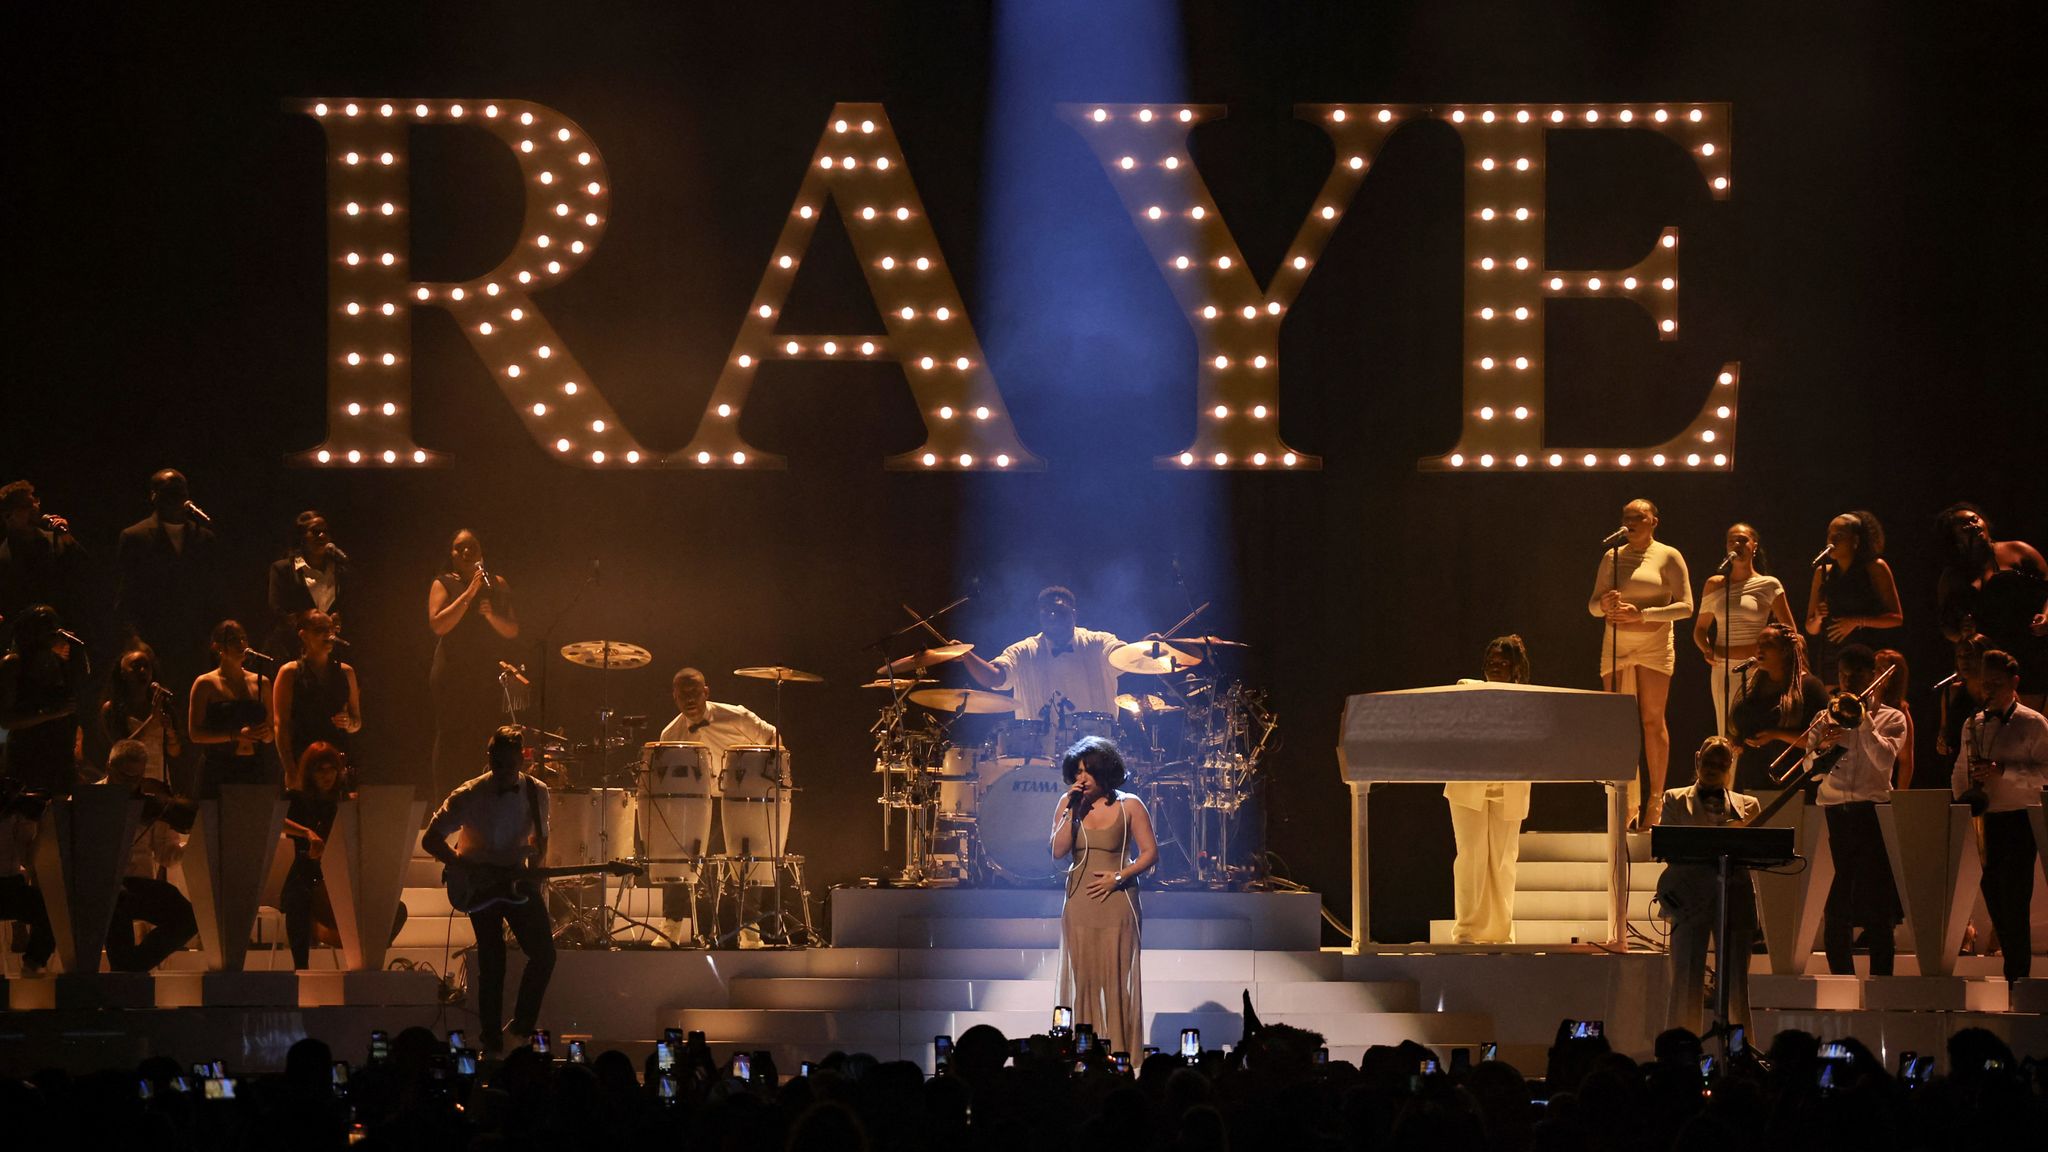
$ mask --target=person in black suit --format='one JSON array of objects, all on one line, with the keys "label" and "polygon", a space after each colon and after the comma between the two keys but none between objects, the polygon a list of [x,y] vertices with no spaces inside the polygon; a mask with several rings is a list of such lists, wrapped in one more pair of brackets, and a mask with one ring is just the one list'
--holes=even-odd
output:
[{"label": "person in black suit", "polygon": [[287,555],[270,565],[268,580],[268,604],[275,617],[264,651],[282,661],[294,658],[299,650],[297,633],[307,614],[317,610],[329,616],[337,635],[342,622],[343,600],[348,588],[348,557],[333,541],[327,519],[317,510],[306,510],[296,517]]},{"label": "person in black suit", "polygon": [[18,618],[32,605],[49,604],[76,627],[82,614],[85,554],[64,516],[45,514],[32,483],[20,479],[0,487],[0,521],[4,521],[4,535],[0,535],[0,645],[5,643],[13,625],[7,622]]},{"label": "person in black suit", "polygon": [[153,514],[121,531],[117,546],[115,612],[120,641],[125,648],[140,638],[157,653],[165,682],[179,691],[214,663],[209,652],[211,627],[226,614],[220,593],[217,538],[191,500],[187,478],[175,469],[162,469],[151,476],[149,490]]}]

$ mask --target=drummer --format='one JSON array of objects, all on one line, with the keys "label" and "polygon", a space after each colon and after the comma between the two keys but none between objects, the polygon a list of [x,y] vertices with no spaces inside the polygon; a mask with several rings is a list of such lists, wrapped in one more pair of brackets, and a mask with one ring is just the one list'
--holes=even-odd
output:
[{"label": "drummer", "polygon": [[1073,591],[1061,586],[1049,586],[1037,595],[1037,613],[1041,631],[1008,647],[992,662],[969,651],[963,658],[969,675],[986,690],[1011,690],[1015,717],[1060,720],[1053,712],[1114,713],[1119,671],[1109,663],[1108,656],[1126,643],[1111,633],[1077,628],[1077,603]]},{"label": "drummer", "polygon": [[672,680],[672,696],[680,713],[660,732],[662,742],[689,742],[707,745],[712,766],[723,767],[727,750],[736,746],[768,746],[776,744],[776,729],[750,710],[742,706],[710,701],[707,679],[699,669],[687,667],[677,671]]}]

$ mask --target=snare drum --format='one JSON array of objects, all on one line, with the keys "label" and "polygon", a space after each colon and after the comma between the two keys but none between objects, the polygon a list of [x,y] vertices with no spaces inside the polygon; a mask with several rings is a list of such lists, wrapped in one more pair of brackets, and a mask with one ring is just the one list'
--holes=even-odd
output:
[{"label": "snare drum", "polygon": [[1051,742],[1052,734],[1048,721],[1033,719],[1011,719],[1002,722],[997,726],[991,742],[995,758],[1001,760],[1046,760],[1052,756]]},{"label": "snare drum", "polygon": [[695,882],[698,870],[697,863],[708,852],[713,804],[711,792],[715,776],[708,747],[700,743],[650,742],[644,745],[639,776],[639,815],[650,880],[656,883]]},{"label": "snare drum", "polygon": [[956,746],[947,749],[938,776],[938,815],[942,818],[970,818],[978,815],[981,768],[985,755],[980,748]]},{"label": "snare drum", "polygon": [[546,866],[553,867],[599,864],[636,855],[634,835],[637,803],[632,791],[611,788],[586,790],[558,790],[550,797],[549,812],[550,832],[547,845]]},{"label": "snare drum", "polygon": [[983,790],[978,826],[982,860],[992,876],[1016,886],[1050,887],[1058,884],[1065,866],[1050,855],[1047,838],[1054,810],[1066,788],[1058,766],[1044,762],[1014,761],[997,765],[998,771]]},{"label": "snare drum", "polygon": [[[719,811],[724,850],[729,857],[780,857],[786,846],[791,815],[790,793],[786,788],[789,777],[789,754],[769,746],[740,745],[728,748],[718,780]],[[774,882],[774,863],[765,859],[753,866],[745,883],[764,887]]]}]

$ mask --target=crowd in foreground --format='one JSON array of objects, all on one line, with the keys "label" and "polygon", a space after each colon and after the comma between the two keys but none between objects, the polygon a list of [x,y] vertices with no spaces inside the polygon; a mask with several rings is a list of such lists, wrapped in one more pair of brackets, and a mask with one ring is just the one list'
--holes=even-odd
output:
[{"label": "crowd in foreground", "polygon": [[561,1061],[526,1046],[491,1064],[419,1027],[397,1034],[377,1057],[353,1069],[315,1038],[292,1046],[282,1075],[234,1078],[230,1069],[153,1057],[131,1070],[0,1080],[0,1107],[15,1148],[273,1149],[365,1147],[404,1149],[905,1149],[1191,1149],[1701,1149],[1979,1149],[2048,1132],[2048,1062],[2017,1058],[2003,1042],[1980,1028],[1956,1032],[1941,1060],[1901,1053],[1896,1070],[1856,1040],[1826,1043],[1796,1030],[1725,1057],[1683,1029],[1660,1035],[1653,1060],[1640,1063],[1562,1024],[1540,1080],[1504,1062],[1433,1052],[1413,1043],[1369,1049],[1359,1065],[1327,1060],[1318,1035],[1248,1017],[1245,1043],[1192,1058],[1154,1052],[1126,1073],[1100,1051],[1076,1055],[1071,1038],[1041,1035],[1013,1042],[986,1025],[964,1033],[934,1077],[915,1064],[836,1052],[784,1075],[766,1052],[717,1061],[699,1033],[649,1055],[641,1068],[617,1049]]}]

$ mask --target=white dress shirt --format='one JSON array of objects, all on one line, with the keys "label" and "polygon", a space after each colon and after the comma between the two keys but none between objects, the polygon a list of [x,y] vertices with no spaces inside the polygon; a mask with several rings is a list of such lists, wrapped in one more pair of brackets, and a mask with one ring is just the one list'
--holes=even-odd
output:
[{"label": "white dress shirt", "polygon": [[776,742],[776,729],[750,710],[742,706],[706,701],[704,720],[692,722],[686,714],[679,713],[660,733],[662,742],[689,742],[707,745],[711,758],[708,768],[715,773],[723,770],[726,752],[734,746],[773,746]]},{"label": "white dress shirt", "polygon": [[1042,632],[1010,646],[991,663],[1003,675],[995,689],[1011,691],[1015,717],[1037,719],[1057,693],[1080,712],[1114,713],[1118,670],[1108,663],[1109,654],[1126,643],[1111,633],[1075,628],[1073,645],[1056,653]]},{"label": "white dress shirt", "polygon": [[1863,801],[1889,802],[1892,791],[1892,782],[1899,753],[1905,742],[1907,727],[1903,712],[1876,702],[1867,709],[1863,722],[1843,735],[1840,744],[1848,750],[1821,780],[1817,796],[1817,803],[1824,806]]},{"label": "white dress shirt", "polygon": [[324,569],[313,568],[303,557],[298,557],[293,566],[294,575],[306,588],[315,607],[322,612],[331,611],[338,594],[338,566],[332,562]]},{"label": "white dress shirt", "polygon": [[1985,785],[1989,812],[2009,811],[2042,805],[2042,788],[2048,785],[2048,721],[2042,714],[2015,701],[2007,712],[1979,710],[1968,718],[1964,724],[1961,746],[1952,775],[1952,792],[1959,796],[1970,787],[1969,771],[1971,758],[1998,761],[2004,771]]},{"label": "white dress shirt", "polygon": [[526,864],[532,839],[546,840],[550,826],[550,795],[544,783],[522,773],[513,785],[501,789],[488,771],[456,787],[430,819],[429,830],[447,838],[460,830],[464,842],[456,847],[459,854],[491,864],[516,867]]}]

